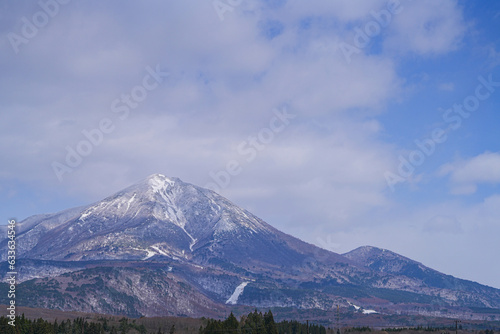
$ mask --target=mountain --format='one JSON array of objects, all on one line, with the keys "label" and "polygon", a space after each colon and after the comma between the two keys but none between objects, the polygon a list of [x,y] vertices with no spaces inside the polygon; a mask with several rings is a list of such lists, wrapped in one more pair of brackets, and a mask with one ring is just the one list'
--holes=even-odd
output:
[{"label": "mountain", "polygon": [[[475,317],[498,316],[500,307],[500,290],[445,275],[392,252],[372,247],[362,247],[342,255],[319,248],[284,233],[214,192],[161,174],[156,174],[96,203],[54,214],[36,215],[17,224],[17,239],[18,301],[25,306],[137,316],[186,315],[195,316],[217,316],[238,305],[290,308],[305,310],[331,310],[333,304],[340,304],[347,313],[375,313],[440,314],[446,316],[465,314]],[[0,241],[0,247],[6,249],[8,239]],[[8,272],[7,262],[2,262],[2,272]],[[0,255],[1,262],[6,260],[6,252]],[[0,290],[7,289],[6,283],[0,283]]]},{"label": "mountain", "polygon": [[392,274],[399,276],[403,276],[410,277],[417,280],[419,279],[430,285],[443,288],[451,286],[445,283],[446,280],[450,280],[449,283],[455,279],[451,276],[442,274],[435,270],[429,268],[416,261],[413,260],[385,249],[382,249],[370,246],[363,246],[344,254],[343,255],[355,262],[378,272]]},{"label": "mountain", "polygon": [[374,287],[388,289],[393,289],[431,296],[436,296],[443,297],[449,301],[448,304],[456,306],[465,305],[472,305],[476,307],[480,307],[499,308],[498,299],[500,290],[473,282],[456,278],[450,275],[446,275],[408,258],[387,250],[369,246],[363,246],[342,255],[353,261],[383,275],[382,277],[373,284]]},{"label": "mountain", "polygon": [[[181,181],[177,178],[168,178],[158,173],[141,182],[89,206],[68,210],[52,215],[43,215],[31,217],[18,224],[20,230],[17,237],[19,258],[71,261],[110,260],[144,260],[159,255],[175,260],[188,261],[205,265],[215,258],[247,268],[253,267],[273,269],[280,266],[300,267],[307,258],[321,253],[325,262],[333,264],[351,262],[344,257],[312,246],[277,230],[249,212],[240,208],[216,193]],[[5,260],[5,253],[0,259]]]}]

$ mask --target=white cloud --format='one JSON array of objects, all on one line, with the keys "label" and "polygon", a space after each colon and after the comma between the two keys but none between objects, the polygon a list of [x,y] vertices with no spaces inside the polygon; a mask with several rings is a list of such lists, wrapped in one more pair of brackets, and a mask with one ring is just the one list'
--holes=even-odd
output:
[{"label": "white cloud", "polygon": [[305,2],[300,0],[291,0],[286,2],[285,9],[285,13],[288,13],[294,20],[313,17],[333,17],[344,22],[353,21],[357,21],[367,17],[371,11],[385,6],[389,2],[386,0],[362,1],[358,0],[348,2],[340,1],[330,1],[314,0]]},{"label": "white cloud", "polygon": [[500,183],[500,153],[495,153],[487,152],[466,160],[461,160],[441,166],[440,175],[450,175],[451,191],[454,194],[471,194],[477,191],[477,184],[496,184]]},{"label": "white cloud", "polygon": [[[49,184],[58,181],[50,167],[51,161],[64,161],[67,145],[74,147],[83,138],[81,130],[95,128],[102,117],[111,117],[117,127],[68,178],[82,179],[75,188],[84,193],[96,193],[95,183],[82,181],[87,177],[100,179],[97,167],[120,170],[123,165],[136,163],[123,158],[125,152],[132,152],[150,161],[150,169],[171,169],[173,175],[189,168],[198,180],[212,169],[224,164],[231,154],[230,148],[266,124],[272,109],[286,103],[295,109],[304,123],[311,117],[319,117],[324,124],[342,124],[351,120],[348,111],[363,110],[368,116],[382,112],[384,104],[397,94],[401,84],[391,60],[381,57],[357,57],[355,66],[346,66],[345,61],[335,48],[340,30],[332,30],[325,39],[322,27],[316,26],[307,40],[302,39],[301,31],[286,27],[283,36],[268,42],[261,34],[258,23],[269,14],[262,12],[246,15],[236,9],[232,17],[220,22],[210,3],[194,8],[177,3],[156,7],[127,5],[117,12],[112,6],[104,6],[96,11],[89,5],[67,7],[35,38],[23,48],[21,54],[30,70],[23,73],[31,79],[28,87],[20,78],[23,72],[10,71],[2,80],[4,111],[11,116],[8,124],[24,124],[19,132],[11,126],[0,134],[4,137],[2,149],[16,162],[6,168],[6,174],[13,176],[21,172],[36,178],[42,178]],[[123,123],[110,110],[111,101],[141,82],[146,66],[154,66],[159,63],[172,74],[161,87],[149,93],[147,98]],[[300,2],[291,3],[282,10],[299,19],[305,17],[307,11],[326,17],[353,20],[367,14],[373,5],[363,2],[355,6],[337,3],[327,4],[319,1],[305,5]],[[367,122],[359,113],[355,115],[364,125],[344,136],[345,146],[371,135]],[[145,168],[133,168],[128,179],[132,182],[145,172]],[[188,156],[205,158],[201,166],[182,154],[189,151]],[[349,155],[346,147],[344,159],[356,159],[369,151]],[[16,67],[16,61],[8,58],[4,66],[7,70]],[[295,134],[300,138],[310,131],[307,126]],[[298,153],[302,150],[290,145],[282,149]],[[340,178],[343,172],[351,173],[354,169],[344,168],[335,174]],[[22,100],[8,92],[24,92]],[[148,153],[162,150],[161,155],[150,158]],[[90,26],[82,23],[89,19],[94,23]],[[316,146],[321,150],[321,142],[315,138]],[[31,164],[24,161],[29,155]],[[101,164],[101,158],[110,162]],[[302,7],[306,12],[293,8]]]},{"label": "white cloud", "polygon": [[461,9],[455,0],[444,0],[440,1],[426,0],[421,1],[402,1],[402,8],[400,13],[394,16],[394,20],[389,27],[391,31],[390,35],[386,41],[386,47],[399,52],[412,52],[422,55],[437,55],[446,53],[457,49],[466,30],[466,25],[463,18]]}]

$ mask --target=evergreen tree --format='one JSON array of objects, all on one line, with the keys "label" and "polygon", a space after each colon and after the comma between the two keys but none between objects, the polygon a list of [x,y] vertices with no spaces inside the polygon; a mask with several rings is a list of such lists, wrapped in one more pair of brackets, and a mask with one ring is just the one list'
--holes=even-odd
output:
[{"label": "evergreen tree", "polygon": [[118,334],[118,332],[117,328],[113,325],[111,328],[110,333],[111,334]]},{"label": "evergreen tree", "polygon": [[109,327],[108,322],[106,318],[104,318],[103,321],[103,330],[107,332],[109,331]]},{"label": "evergreen tree", "polygon": [[264,325],[266,332],[266,334],[278,334],[278,331],[271,311],[270,309],[268,313],[267,311],[264,315]]},{"label": "evergreen tree", "polygon": [[129,331],[128,319],[124,317],[118,322],[120,322],[119,331],[120,329],[120,334],[125,334]]},{"label": "evergreen tree", "polygon": [[227,319],[223,322],[223,329],[229,331],[227,332],[236,333],[240,333],[239,328],[239,323],[238,321],[232,312],[231,312]]}]

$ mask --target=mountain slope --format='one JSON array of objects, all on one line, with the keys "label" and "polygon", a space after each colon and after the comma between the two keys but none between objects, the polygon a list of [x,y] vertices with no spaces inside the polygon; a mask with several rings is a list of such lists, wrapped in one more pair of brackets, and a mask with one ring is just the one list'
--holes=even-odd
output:
[{"label": "mountain slope", "polygon": [[500,299],[500,290],[469,281],[456,278],[450,275],[443,274],[420,263],[403,256],[387,250],[369,246],[363,246],[342,255],[355,262],[377,272],[388,276],[378,280],[372,285],[381,288],[396,289],[405,291],[416,292],[427,295],[444,297],[451,301],[456,305],[466,303],[470,305],[491,307],[496,308],[500,307],[498,302]]}]

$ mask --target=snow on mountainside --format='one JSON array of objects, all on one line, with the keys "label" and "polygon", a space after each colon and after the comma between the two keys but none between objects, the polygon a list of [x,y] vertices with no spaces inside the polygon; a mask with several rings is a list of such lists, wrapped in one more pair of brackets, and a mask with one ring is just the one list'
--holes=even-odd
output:
[{"label": "snow on mountainside", "polygon": [[243,292],[246,285],[248,285],[248,282],[244,282],[237,286],[235,290],[231,296],[226,302],[226,304],[236,305],[239,297]]}]

